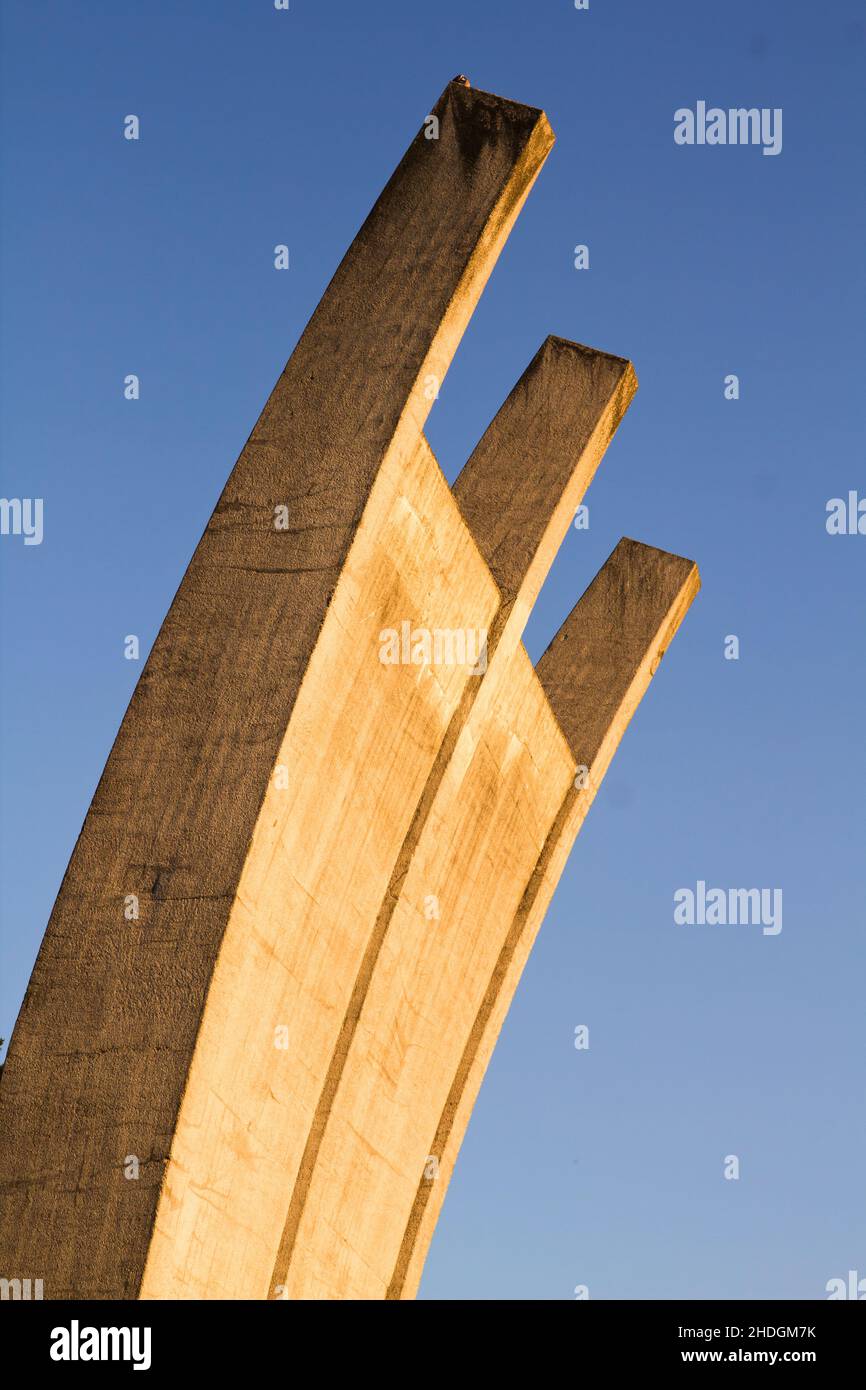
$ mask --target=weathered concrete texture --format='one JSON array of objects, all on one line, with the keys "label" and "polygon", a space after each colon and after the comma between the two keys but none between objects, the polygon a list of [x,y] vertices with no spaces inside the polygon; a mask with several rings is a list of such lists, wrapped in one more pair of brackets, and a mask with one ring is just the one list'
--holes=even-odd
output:
[{"label": "weathered concrete texture", "polygon": [[[534,672],[519,639],[545,574],[637,384],[629,362],[554,337],[546,341],[480,441],[452,494],[422,433],[425,416],[490,269],[553,139],[543,114],[452,83],[438,104],[439,140],[417,137],[334,277],[236,465],[146,664],[70,863],[12,1040],[0,1100],[0,1270],[44,1278],[46,1298],[411,1297],[479,1082],[533,938],[592,793],[698,582],[690,563],[623,541]],[[488,631],[486,674],[459,663],[382,664],[382,633],[406,624],[430,632]],[[574,791],[575,766],[589,765],[592,790]],[[124,920],[126,895],[139,896],[140,918]],[[128,1154],[142,1162],[138,1181],[123,1176]],[[278,505],[289,506],[289,530],[273,526]]]},{"label": "weathered concrete texture", "polygon": [[[623,538],[540,660],[537,671],[538,680],[570,749],[570,768],[589,769],[585,787],[569,784],[511,917],[492,922],[481,893],[475,901],[476,935],[480,937],[487,983],[429,1144],[428,1153],[436,1156],[438,1175],[431,1183],[421,1171],[387,1295],[397,1299],[414,1297],[447,1187],[483,1076],[530,951],[577,834],[619,742],[701,584],[694,562]],[[490,946],[498,951],[492,960]]]},{"label": "weathered concrete texture", "polygon": [[454,485],[453,494],[501,591],[505,608],[518,605],[521,632],[576,510],[638,386],[631,362],[551,335],[547,339],[495,418],[494,428],[485,433]]},{"label": "weathered concrete texture", "polygon": [[[631,542],[622,542],[568,620],[536,674],[521,647],[484,683],[488,697],[476,700],[440,785],[388,922],[304,1186],[294,1204],[275,1270],[272,1292],[284,1289],[289,1298],[380,1298],[412,1295],[475,1095],[534,935],[574,837],[616,745],[697,587],[693,564]],[[590,789],[577,793],[574,774],[581,761],[589,767]]]},{"label": "weathered concrete texture", "polygon": [[[260,814],[213,980],[181,1110],[143,1283],[142,1296],[248,1296],[286,1283],[271,1276],[291,1235],[343,1067],[359,1010],[374,977],[387,921],[449,760],[462,757],[461,736],[471,709],[485,711],[519,642],[523,583],[515,565],[510,572],[511,600],[472,604],[472,575],[487,574],[477,550],[456,560],[448,529],[469,536],[424,440],[411,467],[404,469],[402,499],[391,526],[366,512],[361,530],[371,523],[369,585],[360,567],[348,568],[355,585],[338,589],[332,609],[336,642],[316,648],[277,766],[304,769],[286,791],[272,784]],[[600,354],[561,343],[554,355],[544,348],[486,432],[477,452],[489,463],[499,457],[504,476],[522,466],[517,442],[551,396],[550,373],[564,398],[560,430],[547,431],[546,449],[536,448],[536,503],[555,518],[558,545],[575,504],[582,495],[621,412],[618,404],[630,365],[615,358],[608,372],[594,370]],[[382,667],[377,639],[381,627],[398,628],[406,615],[430,627],[490,627],[487,673],[481,681],[457,667]],[[463,693],[459,701],[438,699],[442,720],[428,721],[433,734],[420,750],[406,712],[423,692],[440,697],[440,685]],[[538,529],[537,547],[523,547],[524,582],[532,587],[555,550],[552,526]],[[274,1030],[290,1021],[288,1053],[274,1052]],[[439,604],[429,586],[437,574],[454,586]],[[417,806],[397,852],[392,826]],[[306,730],[331,728],[334,734],[308,746]],[[522,523],[515,490],[502,511]],[[331,704],[340,714],[333,726],[323,722],[322,711]],[[425,545],[418,518],[428,518],[432,540]],[[384,730],[378,725],[385,707],[391,720]],[[261,1260],[268,1249],[270,1264],[263,1277]]]},{"label": "weathered concrete texture", "polygon": [[[329,1165],[320,1153],[336,1097],[355,1083],[344,1074],[360,1016],[371,1008],[365,1001],[376,998],[394,929],[389,922],[420,845],[438,834],[438,820],[428,821],[441,796],[440,785],[454,767],[463,768],[471,758],[481,732],[503,723],[497,706],[515,673],[520,631],[546,572],[637,384],[629,362],[560,339],[547,340],[489,427],[462,474],[459,485],[461,503],[476,524],[480,550],[492,562],[504,596],[490,639],[490,666],[480,687],[467,691],[454,717],[397,864],[362,962],[292,1190],[291,1203],[271,1283],[272,1293],[293,1287],[287,1268],[304,1262],[303,1243],[296,1249],[301,1223],[319,1219],[312,1175]],[[485,828],[486,808],[473,803],[464,809],[477,831],[463,840],[470,847]],[[350,1202],[360,1197],[355,1176],[345,1178]],[[366,1244],[356,1250],[361,1266],[371,1258]],[[517,671],[532,671],[523,651]],[[505,696],[503,708],[510,714],[514,703]],[[501,496],[495,501],[495,480],[499,477]],[[393,673],[393,679],[409,679],[405,671]],[[331,1187],[327,1184],[323,1201],[329,1205]]]},{"label": "weathered concrete texture", "polygon": [[[9,1049],[0,1102],[0,1168],[4,1181],[0,1268],[44,1272],[46,1297],[133,1297],[140,1293],[263,1297],[284,1215],[278,1193],[292,1167],[287,1135],[306,1105],[303,1064],[335,1002],[326,985],[341,948],[363,952],[367,903],[379,902],[468,673],[419,673],[414,686],[382,679],[369,689],[353,683],[353,658],[393,612],[426,626],[488,626],[499,596],[420,434],[430,403],[427,375],[442,377],[502,245],[553,140],[543,113],[451,83],[436,107],[439,140],[417,136],[339,268],[263,411],[217,505],[143,671],[69,865]],[[292,1071],[248,1097],[241,1125],[230,1119],[241,1083],[230,1071],[235,1048],[258,1045],[256,994],[246,996],[240,1022],[230,1008],[233,989],[246,988],[251,955],[288,980],[299,959],[310,973],[303,1013],[282,1019],[292,1029]],[[214,1185],[207,1164],[184,1170],[193,1126],[203,1124],[200,1159],[227,1138],[253,1178],[245,1195]],[[275,954],[273,918],[282,886],[295,877],[294,899],[281,910],[305,939]],[[205,1212],[217,1209],[234,1234],[223,1265],[204,1240]],[[272,772],[283,754],[291,782],[279,809],[274,805]],[[126,1181],[121,1166],[129,1153],[142,1160],[139,1181]],[[124,921],[124,897],[139,896],[141,920]],[[290,529],[274,529],[274,508],[289,505]],[[190,1127],[177,1131],[182,1096]],[[214,1066],[191,1066],[194,1050]],[[274,833],[291,823],[289,843]]]}]

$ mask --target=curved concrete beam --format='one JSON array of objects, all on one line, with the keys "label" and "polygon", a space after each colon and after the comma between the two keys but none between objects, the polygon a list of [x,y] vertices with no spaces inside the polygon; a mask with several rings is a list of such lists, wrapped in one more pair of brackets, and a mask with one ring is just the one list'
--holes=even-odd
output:
[{"label": "curved concrete beam", "polygon": [[[365,981],[339,1077],[296,1188],[274,1273],[271,1295],[299,1299],[413,1297],[432,1231],[487,1062],[555,884],[607,765],[699,583],[693,563],[634,542],[622,541],[579,602],[535,672],[521,646],[475,703],[439,787],[396,900],[390,908],[374,966]],[[587,766],[587,787],[575,788],[576,771]]]},{"label": "curved concrete beam", "polygon": [[[451,83],[436,108],[438,140],[419,133],[334,277],[236,465],[159,634],[113,748],[58,897],[11,1044],[0,1099],[0,1266],[44,1277],[47,1298],[402,1297],[412,1293],[438,1206],[418,1180],[418,1143],[449,1173],[469,1108],[542,908],[582,813],[566,787],[575,767],[564,664],[541,665],[550,705],[519,641],[544,575],[637,384],[628,361],[549,338],[482,438],[452,496],[421,431],[435,392],[501,246],[553,140],[543,113]],[[660,628],[649,631],[669,589],[652,587],[669,558],[652,562],[627,603],[637,634],[610,669],[592,644],[587,659],[609,686],[601,746],[613,750],[632,692],[658,651]],[[488,635],[482,662],[413,658],[416,633]],[[416,931],[419,892],[449,908],[435,947]],[[477,935],[478,893],[493,893],[490,930]],[[382,659],[385,631],[401,632],[397,664]],[[444,1050],[431,1041],[430,1019],[450,1033]],[[454,952],[441,962],[441,945],[461,922]],[[416,1064],[437,1054],[429,1087]]]},{"label": "curved concrete beam", "polygon": [[[9,1049],[0,1096],[0,1169],[4,1181],[0,1267],[44,1270],[47,1297],[264,1296],[283,1217],[290,1144],[321,1083],[304,1071],[323,1046],[340,1003],[330,992],[334,963],[363,948],[418,800],[470,674],[457,667],[414,683],[360,685],[356,677],[397,593],[405,616],[420,625],[490,627],[499,596],[420,433],[432,401],[429,378],[441,381],[484,284],[554,138],[542,112],[451,83],[437,104],[438,140],[418,135],[358,234],[285,368],[224,489],[153,647],[107,763],[59,893]],[[298,1012],[290,1014],[292,1063],[251,1094],[233,1048],[257,1045],[255,1010],[297,979],[305,971]],[[238,1167],[256,1168],[254,1191],[212,1184],[207,1162],[224,1142],[235,1146]],[[211,1262],[206,1215],[218,1209],[227,1240],[225,1270]],[[141,1164],[137,1180],[123,1178],[128,1154]],[[127,921],[123,907],[134,895],[139,916]],[[238,1020],[231,1006],[252,981]],[[274,525],[278,507],[287,507],[288,527]],[[285,760],[286,786],[274,785],[281,758]]]}]

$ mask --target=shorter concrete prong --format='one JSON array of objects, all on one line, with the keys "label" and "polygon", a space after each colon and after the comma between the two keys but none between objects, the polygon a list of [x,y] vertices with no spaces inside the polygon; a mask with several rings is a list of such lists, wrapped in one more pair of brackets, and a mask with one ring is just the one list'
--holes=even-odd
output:
[{"label": "shorter concrete prong", "polygon": [[[463,911],[459,932],[443,942],[448,965],[462,934],[470,933],[476,990],[483,968],[486,982],[427,1149],[436,1158],[436,1181],[420,1180],[386,1296],[391,1299],[413,1299],[462,1139],[492,1052],[538,931],[577,834],[617,746],[700,585],[697,566],[687,559],[623,538],[576,605],[536,667],[538,703],[533,708],[532,745],[521,791],[524,806],[545,807],[546,826],[541,851],[528,868],[513,828],[504,833],[508,808],[502,800],[492,807],[484,841],[485,867],[470,874],[463,864],[461,883],[474,883],[472,901]],[[565,769],[544,722],[552,713],[571,753]],[[554,778],[560,788],[567,768],[567,783],[555,809],[541,800]],[[512,728],[525,728],[527,702],[519,713],[506,707],[501,716]],[[520,648],[506,687],[515,694],[520,688]],[[495,858],[497,844],[507,843],[507,853]],[[506,898],[511,897],[512,911],[504,912]],[[485,730],[485,740],[495,749],[493,738]],[[472,789],[467,776],[461,794]],[[433,937],[434,947],[446,936]]]}]

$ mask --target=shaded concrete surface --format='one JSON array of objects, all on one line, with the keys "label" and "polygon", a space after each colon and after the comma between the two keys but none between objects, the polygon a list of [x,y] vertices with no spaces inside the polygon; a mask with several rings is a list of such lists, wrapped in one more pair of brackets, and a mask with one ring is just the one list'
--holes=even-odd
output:
[{"label": "shaded concrete surface", "polygon": [[[144,668],[69,864],[9,1049],[0,1098],[0,1273],[44,1278],[46,1298],[411,1298],[472,1104],[523,964],[571,845],[617,743],[698,585],[691,563],[623,540],[534,672],[519,637],[554,555],[637,386],[629,361],[549,337],[478,443],[452,494],[422,432],[427,413],[486,280],[554,139],[543,113],[452,82],[437,103],[438,140],[419,132],[333,278],[236,464]],[[487,635],[483,661],[382,660],[384,632]],[[573,786],[581,762],[591,770],[588,789]],[[137,1180],[123,1175],[129,1155],[140,1161]],[[140,902],[135,920],[123,916],[130,893]],[[288,528],[274,526],[276,507],[288,508]]]},{"label": "shaded concrete surface", "polygon": [[[405,590],[405,616],[429,624],[489,626],[497,593],[420,435],[431,401],[422,389],[429,373],[442,378],[492,266],[553,139],[541,112],[451,84],[435,107],[441,137],[433,143],[420,130],[340,266],[272,393],[229,479],[146,663],[68,867],[9,1048],[0,1101],[0,1268],[44,1270],[46,1297],[136,1297],[153,1253],[155,1289],[224,1292],[218,1271],[172,1259],[170,1275],[152,1248],[158,1206],[175,1211],[170,1157],[183,1095],[215,1136],[248,1083],[223,1069],[215,965],[222,954],[229,975],[243,949],[227,937],[250,853],[277,761],[291,729],[290,799],[297,842],[285,850],[281,880],[304,868],[299,896],[315,895],[319,861],[307,842],[316,838],[334,866],[370,855],[360,879],[371,901],[379,901],[467,673],[455,668],[439,680],[352,688],[352,657],[338,657],[342,633],[359,649],[398,584]],[[290,1155],[283,1144],[259,1156],[254,1136],[248,1162],[260,1163],[257,1211],[279,1202]],[[288,1105],[297,1087],[276,1083],[277,1101],[255,1094],[255,1135],[296,1126]],[[217,1069],[202,1093],[190,1077],[194,1049],[215,1044]],[[336,869],[324,921],[302,928],[323,943],[340,908],[343,883]],[[183,1207],[173,1241],[200,1249],[196,1214]],[[235,1198],[186,1173],[202,1208]],[[251,1297],[265,1295],[272,1258],[260,1287],[244,1263],[239,1278]],[[348,932],[364,930],[364,898],[347,916]],[[140,920],[125,921],[122,904],[129,893],[140,899]],[[142,1164],[138,1181],[123,1178],[123,1159],[132,1153]],[[351,784],[355,814],[341,825],[340,798]],[[407,747],[401,785],[388,790],[388,775]],[[366,805],[351,777],[356,758],[365,769]],[[322,797],[321,748],[329,748],[328,797]],[[277,505],[289,506],[290,529],[273,526]],[[236,1217],[240,1234],[251,1215],[242,1207]],[[247,1249],[259,1238],[254,1222],[245,1238]],[[331,670],[337,681],[315,702]]]}]

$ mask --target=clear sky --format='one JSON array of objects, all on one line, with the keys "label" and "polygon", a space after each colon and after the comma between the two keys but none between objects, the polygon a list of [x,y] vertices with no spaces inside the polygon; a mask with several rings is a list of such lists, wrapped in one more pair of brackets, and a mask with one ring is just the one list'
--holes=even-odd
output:
[{"label": "clear sky", "polygon": [[[437,0],[437,4],[293,0],[287,13],[259,0],[2,0],[2,496],[44,498],[44,542],[2,536],[3,957],[0,1032],[8,1038],[63,871],[142,664],[123,659],[124,635],[138,633],[146,655],[222,486],[277,376],[353,235],[448,78],[464,71],[477,86],[545,109],[559,139],[492,277],[431,415],[427,433],[450,480],[548,332],[632,358],[641,387],[589,493],[590,529],[569,533],[525,638],[535,659],[623,533],[697,559],[704,585],[626,737],[577,843],[506,1023],[460,1157],[422,1284],[422,1297],[568,1299],[582,1283],[594,1298],[822,1298],[828,1279],[866,1270],[864,1074],[864,535],[828,535],[826,502],[856,489],[864,498],[864,85],[866,18],[858,0],[658,0],[531,0]],[[783,150],[675,145],[674,111],[697,105],[783,109]],[[673,894],[697,884],[783,890],[783,929],[675,924]],[[291,270],[273,269],[274,244],[290,246]],[[140,375],[140,400],[123,399],[126,374]],[[140,141],[122,138],[128,113],[141,118]],[[589,246],[590,269],[574,270],[575,245]],[[727,375],[739,376],[739,400],[724,399]],[[726,1156],[739,1157],[740,1179],[725,1180]],[[579,1024],[589,1025],[589,1050],[573,1047]],[[739,637],[739,660],[724,659],[727,636]]]}]

